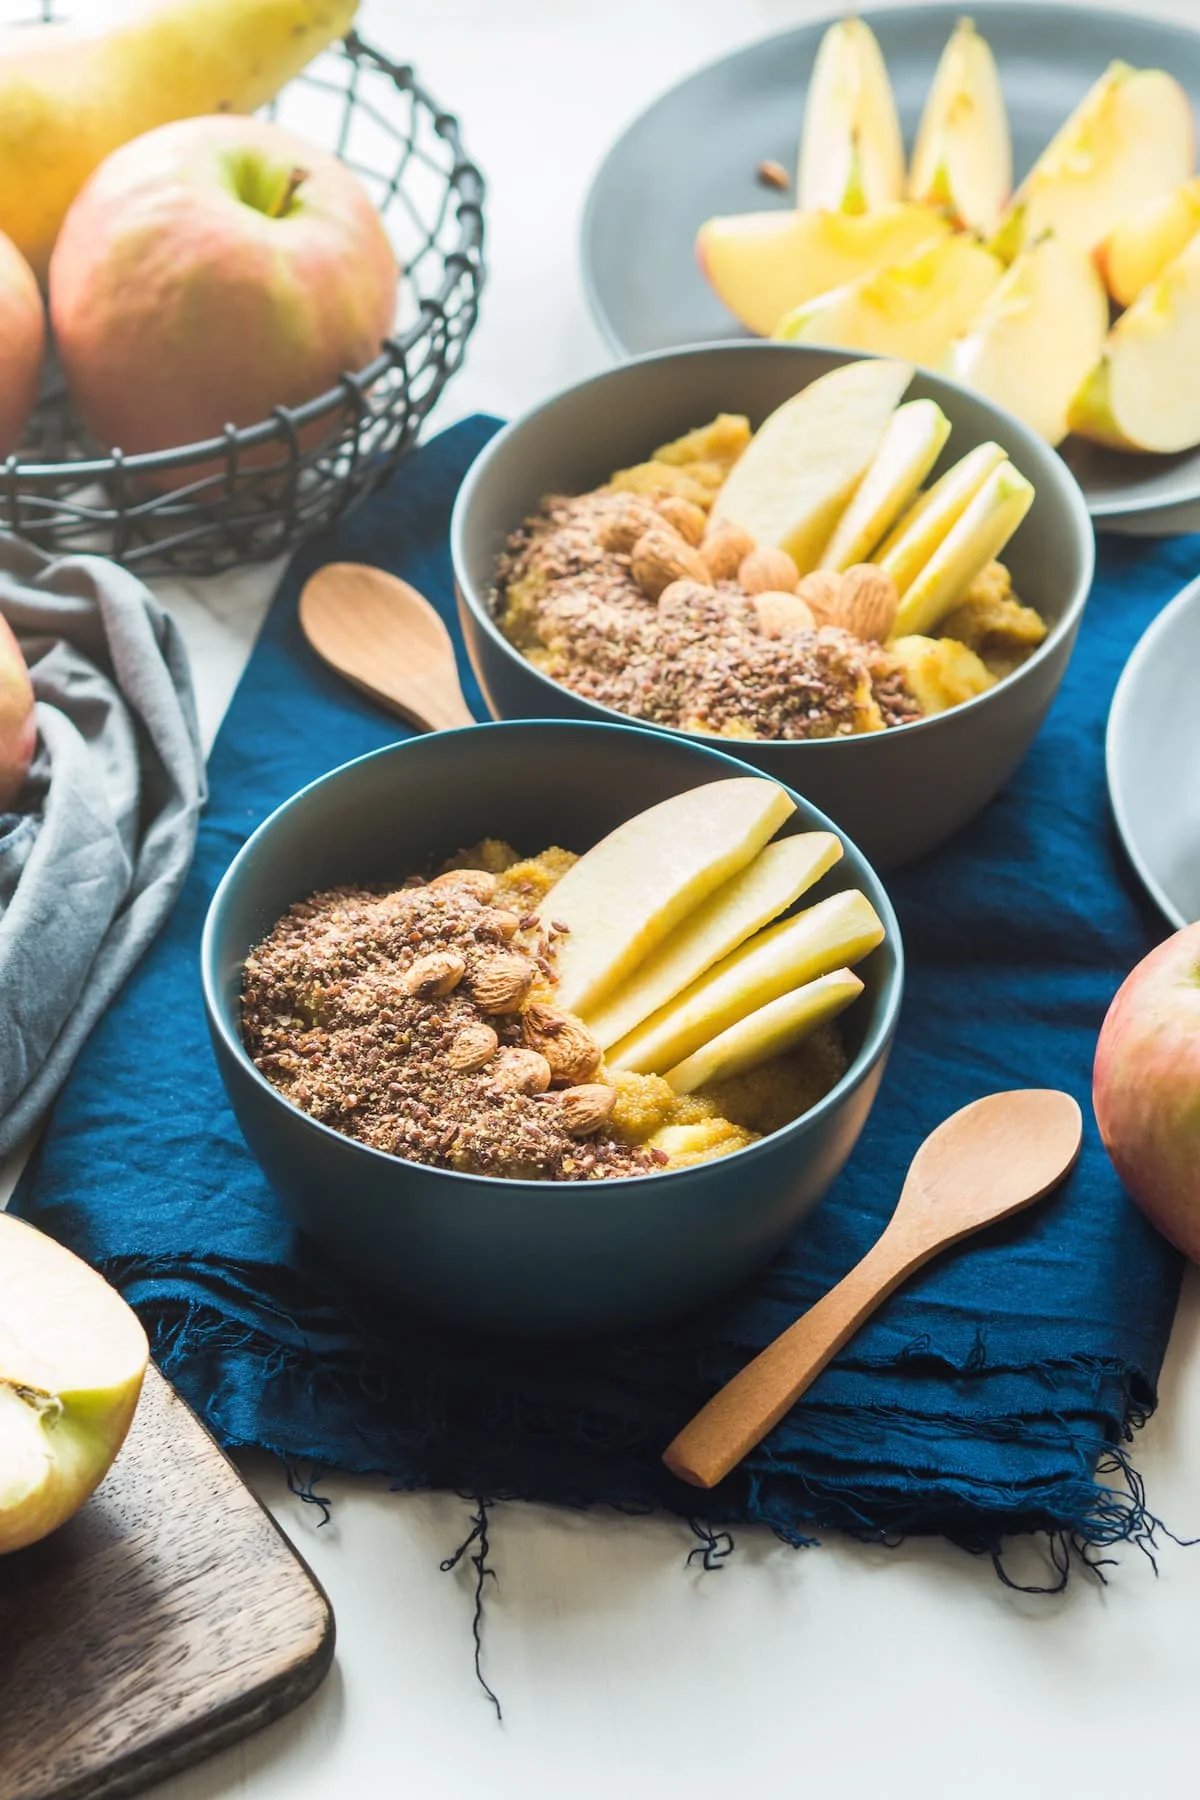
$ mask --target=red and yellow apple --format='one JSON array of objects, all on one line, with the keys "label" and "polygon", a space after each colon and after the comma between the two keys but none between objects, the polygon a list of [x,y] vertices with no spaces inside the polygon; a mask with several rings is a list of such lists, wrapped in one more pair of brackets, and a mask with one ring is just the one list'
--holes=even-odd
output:
[{"label": "red and yellow apple", "polygon": [[[227,424],[244,427],[268,418],[275,406],[297,407],[332,388],[344,371],[359,371],[374,359],[393,326],[398,276],[397,262],[383,227],[357,177],[341,162],[266,120],[216,116],[168,124],[115,151],[92,176],[68,212],[53,255],[50,273],[50,313],[70,392],[88,429],[103,444],[133,454],[177,447],[219,436]],[[278,444],[264,448],[263,461],[278,458]]]},{"label": "red and yellow apple", "polygon": [[11,240],[0,231],[0,457],[9,455],[16,447],[37,397],[45,346],[45,315],[41,296],[32,270]]},{"label": "red and yellow apple", "polygon": [[20,647],[6,620],[0,615],[0,813],[8,810],[14,803],[24,782],[35,746],[36,734],[33,693],[27,668]]},{"label": "red and yellow apple", "polygon": [[1152,951],[1127,977],[1110,1006],[1098,1039],[1093,1076],[1093,1104],[1102,1142],[1129,1193],[1163,1235],[1193,1260],[1200,1261],[1200,922],[1180,930]]}]

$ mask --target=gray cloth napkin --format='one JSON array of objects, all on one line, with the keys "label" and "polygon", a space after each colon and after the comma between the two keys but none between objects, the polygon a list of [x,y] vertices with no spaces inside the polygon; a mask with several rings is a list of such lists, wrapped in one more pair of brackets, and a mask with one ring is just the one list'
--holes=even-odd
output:
[{"label": "gray cloth napkin", "polygon": [[0,533],[0,608],[22,644],[37,700],[38,749],[16,813],[0,815],[0,1155],[7,1153],[37,1123],[59,1089],[90,1030],[165,919],[191,861],[205,778],[188,662],[179,631],[142,582],[112,562],[88,554],[52,560],[20,540]]}]

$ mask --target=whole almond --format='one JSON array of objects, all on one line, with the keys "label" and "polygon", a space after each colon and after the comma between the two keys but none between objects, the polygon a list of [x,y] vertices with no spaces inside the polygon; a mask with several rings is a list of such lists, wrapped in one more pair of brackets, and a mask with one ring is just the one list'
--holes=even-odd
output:
[{"label": "whole almond", "polygon": [[810,608],[795,594],[768,591],[753,596],[752,603],[760,629],[766,636],[776,638],[814,629],[814,619]]},{"label": "whole almond", "polygon": [[799,574],[796,564],[785,550],[769,546],[761,546],[749,553],[740,563],[737,573],[738,584],[746,594],[753,595],[769,591],[774,592],[795,593],[799,583]]},{"label": "whole almond", "polygon": [[659,613],[665,616],[677,610],[683,610],[691,603],[712,598],[715,594],[714,588],[707,582],[701,583],[688,579],[673,582],[663,589],[658,598]]},{"label": "whole almond", "polygon": [[707,569],[707,578],[714,582],[724,580],[735,581],[741,563],[756,547],[754,539],[742,528],[725,519],[710,523],[699,549]]},{"label": "whole almond", "polygon": [[505,1014],[519,1010],[534,980],[535,966],[527,957],[514,953],[499,953],[479,961],[470,974],[469,984],[473,998],[484,1013]]},{"label": "whole almond", "polygon": [[611,1117],[617,1098],[615,1089],[601,1083],[588,1083],[566,1089],[550,1097],[548,1102],[556,1106],[559,1118],[565,1130],[573,1137],[585,1137],[599,1130]]},{"label": "whole almond", "polygon": [[597,541],[603,549],[616,554],[629,554],[640,536],[662,522],[660,515],[649,502],[631,495],[622,497],[619,503],[602,513],[596,527]]},{"label": "whole almond", "polygon": [[497,886],[497,878],[486,870],[465,868],[450,870],[437,876],[428,884],[431,889],[438,890],[448,889],[459,890],[482,903],[486,903],[494,896]]},{"label": "whole almond", "polygon": [[657,512],[692,548],[698,546],[703,538],[708,517],[701,507],[679,496],[668,496],[657,502]]},{"label": "whole almond", "polygon": [[466,971],[466,963],[463,957],[453,952],[434,952],[416,959],[402,977],[401,985],[405,993],[411,996],[425,998],[441,997],[453,991],[460,983]]},{"label": "whole almond", "polygon": [[546,1058],[537,1052],[516,1045],[500,1049],[488,1067],[493,1087],[500,1091],[536,1095],[544,1093],[550,1085],[551,1071]]},{"label": "whole almond", "polygon": [[796,592],[809,608],[818,627],[839,623],[838,614],[842,589],[842,577],[834,571],[816,570],[802,577]]},{"label": "whole almond", "polygon": [[490,908],[475,924],[474,929],[478,932],[483,931],[493,935],[505,942],[510,941],[516,934],[520,927],[520,920],[517,914],[502,908]]},{"label": "whole almond", "polygon": [[702,582],[707,581],[707,569],[699,554],[673,529],[663,523],[641,535],[631,551],[631,571],[634,579],[646,598],[656,601],[664,589],[677,580],[690,579]]},{"label": "whole almond", "polygon": [[897,615],[899,599],[895,582],[887,572],[872,564],[856,564],[843,573],[837,623],[863,642],[885,643],[891,634]]},{"label": "whole almond", "polygon": [[447,1052],[447,1060],[451,1069],[461,1073],[473,1073],[484,1067],[497,1053],[499,1041],[494,1029],[481,1021],[464,1026],[455,1037]]},{"label": "whole almond", "polygon": [[534,1003],[528,1007],[521,1018],[526,1045],[544,1055],[550,1067],[553,1080],[575,1084],[588,1082],[600,1066],[602,1053],[599,1045],[583,1022],[574,1015]]}]

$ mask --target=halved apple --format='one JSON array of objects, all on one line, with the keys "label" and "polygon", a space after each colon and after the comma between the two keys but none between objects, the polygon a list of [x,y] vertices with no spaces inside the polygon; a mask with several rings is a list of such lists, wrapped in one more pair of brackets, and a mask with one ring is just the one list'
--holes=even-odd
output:
[{"label": "halved apple", "polygon": [[765,778],[745,777],[707,783],[672,796],[632,816],[587,851],[556,884],[540,910],[545,926],[567,927],[556,934],[557,1003],[566,1010],[581,1013],[594,1006],[658,946],[691,911],[753,859],[796,806],[784,788]]},{"label": "halved apple", "polygon": [[903,358],[929,366],[939,364],[953,339],[975,315],[1004,272],[1002,262],[971,236],[961,234],[926,245],[898,262],[794,309],[777,325],[774,336],[785,341],[825,344]]},{"label": "halved apple", "polygon": [[912,498],[931,469],[950,433],[950,423],[935,401],[927,399],[907,402],[893,414],[881,445],[820,558],[819,567],[839,571],[865,561]]},{"label": "halved apple", "polygon": [[1108,299],[1093,261],[1083,249],[1049,233],[1017,257],[968,330],[949,347],[946,369],[963,383],[1012,411],[1050,444],[1058,444],[1068,431],[1067,412],[1073,396],[1100,354],[1108,327]]},{"label": "halved apple", "polygon": [[1154,282],[1143,291],[1112,327],[1102,355],[1070,404],[1070,429],[1096,442],[1132,452],[1175,453],[1200,443],[1200,237],[1195,237]]},{"label": "halved apple", "polygon": [[877,550],[873,560],[891,577],[900,595],[904,593],[935,552],[993,470],[1005,460],[1005,451],[996,442],[986,441],[971,450],[940,477],[927,491],[919,495]]},{"label": "halved apple", "polygon": [[993,246],[1007,261],[1049,229],[1074,248],[1092,252],[1121,221],[1150,199],[1183,183],[1194,172],[1195,125],[1188,95],[1178,82],[1163,70],[1137,70],[1122,62],[1114,62],[1091,88],[1042,153],[1018,189],[1003,218]]},{"label": "halved apple", "polygon": [[710,218],[700,229],[695,243],[700,267],[722,301],[744,325],[761,335],[769,335],[785,312],[816,296],[900,259],[921,244],[949,235],[949,222],[933,208],[897,202],[863,215],[832,211],[768,211]]},{"label": "halved apple", "polygon": [[732,1077],[792,1049],[820,1025],[839,1015],[863,990],[864,983],[849,969],[839,969],[790,991],[752,1013],[705,1043],[702,1047],[666,1073],[665,1079],[677,1094],[685,1095],[708,1083]]},{"label": "halved apple", "polygon": [[883,939],[884,929],[868,899],[856,889],[838,893],[756,935],[648,1019],[610,1051],[607,1061],[610,1069],[659,1074],[675,1066],[721,1032],[779,996],[816,977],[860,960]]},{"label": "halved apple", "polygon": [[718,492],[710,516],[738,524],[758,543],[787,549],[802,575],[812,570],[852,493],[879,449],[893,411],[914,374],[911,364],[892,360],[859,360],[830,371],[777,408],[759,428]]},{"label": "halved apple", "polygon": [[72,1517],[99,1484],[119,1452],[133,1418],[148,1361],[148,1343],[139,1321],[120,1295],[76,1255],[13,1216],[0,1211],[0,1555],[35,1543]]},{"label": "halved apple", "polygon": [[1200,178],[1193,178],[1168,192],[1155,196],[1117,225],[1096,251],[1097,265],[1111,295],[1122,307],[1130,306],[1140,292],[1154,280],[1200,231]]},{"label": "halved apple", "polygon": [[665,942],[596,1010],[585,1012],[585,1022],[602,1048],[609,1048],[735,948],[782,913],[843,856],[842,841],[832,832],[805,832],[767,844],[754,860],[717,890],[676,928]]},{"label": "halved apple", "polygon": [[1033,485],[1006,459],[990,475],[901,599],[892,635],[893,639],[930,632],[954,605],[985,565],[998,555],[1022,521],[1034,498]]},{"label": "halved apple", "polygon": [[912,155],[907,190],[910,199],[948,209],[957,225],[988,234],[995,230],[1012,185],[1012,147],[1007,112],[997,69],[990,47],[969,19],[961,19],[943,51],[924,107]]},{"label": "halved apple", "polygon": [[862,213],[901,199],[904,185],[904,150],[899,120],[887,68],[875,34],[863,19],[851,17],[832,24],[821,39],[806,98],[796,184],[799,207],[804,210],[819,209]]}]

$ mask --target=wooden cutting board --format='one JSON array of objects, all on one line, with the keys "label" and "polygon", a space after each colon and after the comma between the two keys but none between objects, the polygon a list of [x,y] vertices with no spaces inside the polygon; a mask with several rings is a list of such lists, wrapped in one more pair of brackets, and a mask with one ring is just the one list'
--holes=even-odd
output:
[{"label": "wooden cutting board", "polygon": [[212,1753],[293,1708],[316,1688],[331,1664],[334,1642],[333,1613],[316,1580],[208,1433],[160,1375],[151,1367],[130,1436],[112,1472],[78,1516],[42,1543],[0,1559],[0,1797],[4,1800],[118,1800]]}]

